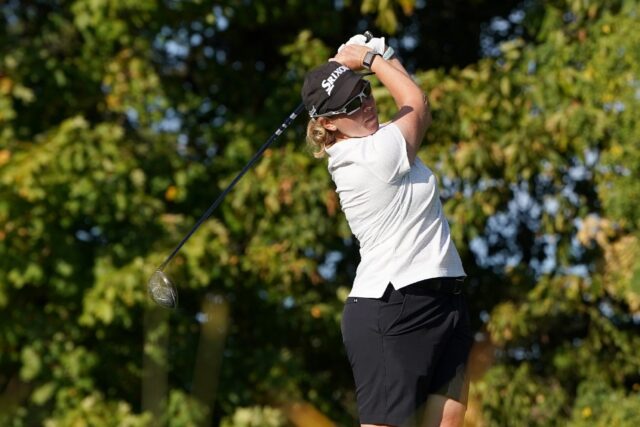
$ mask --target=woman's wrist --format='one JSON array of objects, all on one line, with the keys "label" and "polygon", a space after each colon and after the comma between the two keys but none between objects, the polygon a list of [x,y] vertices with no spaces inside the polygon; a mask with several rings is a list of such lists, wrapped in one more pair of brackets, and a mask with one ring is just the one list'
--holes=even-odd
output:
[{"label": "woman's wrist", "polygon": [[365,68],[364,64],[365,60],[366,57],[369,52],[372,52],[370,51],[366,50],[362,52],[359,63],[360,67],[361,68]]},{"label": "woman's wrist", "polygon": [[382,55],[372,50],[368,50],[365,54],[362,61],[362,67],[368,70],[371,70],[373,63],[376,59],[376,57],[380,57],[382,60]]}]

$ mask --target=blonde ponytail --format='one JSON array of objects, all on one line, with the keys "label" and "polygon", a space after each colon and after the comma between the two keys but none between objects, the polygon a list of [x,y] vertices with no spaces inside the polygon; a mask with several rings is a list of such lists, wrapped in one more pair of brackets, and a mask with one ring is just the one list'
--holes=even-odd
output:
[{"label": "blonde ponytail", "polygon": [[322,125],[318,119],[312,118],[308,121],[306,139],[308,146],[312,149],[314,158],[323,158],[326,154],[325,150],[336,142],[335,132],[328,130]]}]

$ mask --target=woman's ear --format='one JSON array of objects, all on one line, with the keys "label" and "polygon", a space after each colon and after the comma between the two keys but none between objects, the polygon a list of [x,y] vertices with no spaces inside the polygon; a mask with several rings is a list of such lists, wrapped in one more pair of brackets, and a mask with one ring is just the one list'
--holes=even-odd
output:
[{"label": "woman's ear", "polygon": [[326,129],[330,131],[337,131],[338,128],[332,120],[326,117],[321,117],[319,118],[318,119],[319,123]]}]

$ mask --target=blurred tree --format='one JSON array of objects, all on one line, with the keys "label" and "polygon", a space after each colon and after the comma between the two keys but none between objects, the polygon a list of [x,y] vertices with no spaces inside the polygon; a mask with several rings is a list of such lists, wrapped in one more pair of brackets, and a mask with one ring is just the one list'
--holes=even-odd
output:
[{"label": "blurred tree", "polygon": [[[638,134],[638,4],[634,1],[568,1],[515,3],[486,1],[429,3],[400,0],[392,2],[226,2],[126,0],[30,1],[8,0],[0,11],[0,425],[41,425],[197,425],[210,418],[228,425],[281,425],[292,402],[307,401],[341,425],[352,424],[355,414],[351,375],[341,347],[339,316],[358,261],[358,248],[345,223],[323,162],[300,150],[304,125],[301,119],[245,178],[184,248],[169,270],[180,285],[180,308],[167,319],[147,305],[145,280],[214,198],[298,102],[302,75],[354,32],[369,28],[386,35],[412,63],[418,78],[431,96],[435,119],[421,154],[439,173],[456,242],[471,278],[470,293],[476,325],[499,349],[496,365],[473,389],[489,425],[558,425],[616,421],[616,413],[601,413],[611,399],[622,399],[625,415],[637,400],[638,360],[636,356],[640,278],[638,231],[640,213],[631,201],[640,194]],[[225,300],[230,309],[214,414],[206,414],[209,403],[190,393],[216,374],[197,357],[201,333],[212,318],[199,308],[212,290]],[[144,388],[168,387],[164,402],[141,399],[141,380],[169,374]],[[382,115],[392,111],[391,98],[376,90]]]}]

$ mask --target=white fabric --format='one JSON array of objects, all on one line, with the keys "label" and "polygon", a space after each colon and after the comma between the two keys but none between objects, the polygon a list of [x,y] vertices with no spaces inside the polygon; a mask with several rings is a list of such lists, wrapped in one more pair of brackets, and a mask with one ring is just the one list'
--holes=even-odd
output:
[{"label": "white fabric", "polygon": [[375,37],[371,39],[364,45],[371,49],[376,53],[383,55],[385,52],[385,38],[383,37]]},{"label": "white fabric", "polygon": [[413,165],[409,163],[405,140],[398,127],[392,123],[382,127],[371,136],[340,141],[326,150],[329,156],[328,168],[336,187],[342,209],[345,214],[352,232],[359,242],[361,259],[351,291],[349,296],[375,298],[382,296],[389,282],[397,289],[428,278],[466,276],[461,261],[450,235],[449,225],[443,213],[436,177],[417,157]]},{"label": "white fabric", "polygon": [[385,37],[373,37],[367,42],[366,36],[362,34],[356,34],[350,38],[347,42],[343,44],[337,49],[339,53],[346,45],[350,45],[354,44],[357,45],[366,46],[376,53],[383,55],[385,54]]}]

